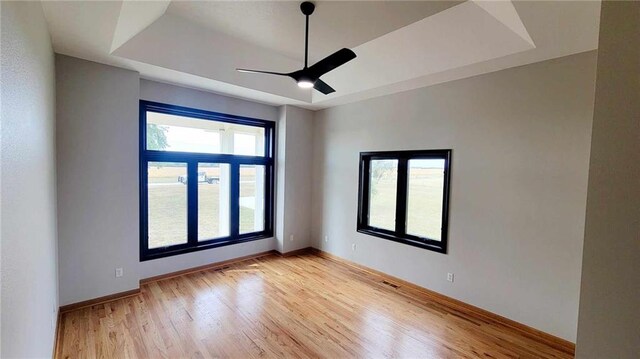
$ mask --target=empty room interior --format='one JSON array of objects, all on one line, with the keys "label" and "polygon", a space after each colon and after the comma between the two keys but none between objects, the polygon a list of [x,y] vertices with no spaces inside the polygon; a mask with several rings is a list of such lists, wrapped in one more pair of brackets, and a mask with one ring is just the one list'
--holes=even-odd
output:
[{"label": "empty room interior", "polygon": [[640,1],[560,1],[506,0],[428,1],[1,1],[0,6],[1,71],[0,178],[0,358],[541,358],[640,359]]}]

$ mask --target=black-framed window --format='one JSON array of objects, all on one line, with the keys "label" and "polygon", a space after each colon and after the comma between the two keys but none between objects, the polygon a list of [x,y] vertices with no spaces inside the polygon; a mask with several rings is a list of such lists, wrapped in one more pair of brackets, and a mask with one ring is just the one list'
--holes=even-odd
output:
[{"label": "black-framed window", "polygon": [[140,257],[141,261],[270,237],[273,236],[274,141],[274,122],[140,100]]},{"label": "black-framed window", "polygon": [[419,247],[443,253],[447,251],[448,214],[451,150],[422,150],[416,151],[360,152],[359,178],[359,190],[357,231],[363,233]]}]

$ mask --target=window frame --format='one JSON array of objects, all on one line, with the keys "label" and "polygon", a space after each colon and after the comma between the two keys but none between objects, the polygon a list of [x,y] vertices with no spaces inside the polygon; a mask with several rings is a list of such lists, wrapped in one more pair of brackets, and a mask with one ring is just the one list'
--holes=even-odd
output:
[{"label": "window frame", "polygon": [[[378,237],[445,254],[447,253],[448,233],[448,224],[451,164],[452,149],[436,149],[431,150],[384,151],[368,152],[361,152],[359,160],[359,180],[357,226],[357,232]],[[408,162],[413,159],[445,159],[444,170],[442,216],[441,241],[435,240],[406,233],[407,224],[409,172]],[[370,166],[372,160],[398,160],[397,175],[395,229],[391,230],[369,226],[368,221],[369,214]]]},{"label": "window frame", "polygon": [[[273,237],[274,210],[275,142],[275,122],[252,118],[215,112],[156,102],[139,100],[139,147],[140,237],[140,262],[144,261],[257,240]],[[197,178],[198,163],[209,163],[230,164],[229,221],[229,236],[198,241],[198,181],[187,181],[187,243],[155,248],[148,248],[148,162],[183,162],[187,164],[187,178]],[[148,111],[191,118],[264,128],[264,156],[256,156],[151,150],[147,150],[146,119]],[[265,165],[264,196],[264,230],[257,232],[239,234],[240,220],[239,191],[240,187],[240,165]]]}]

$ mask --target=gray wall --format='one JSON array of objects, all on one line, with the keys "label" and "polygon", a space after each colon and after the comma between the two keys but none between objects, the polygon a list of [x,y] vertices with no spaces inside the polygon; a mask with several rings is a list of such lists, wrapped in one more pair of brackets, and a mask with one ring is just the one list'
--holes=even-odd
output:
[{"label": "gray wall", "polygon": [[284,253],[311,246],[311,202],[312,180],[310,166],[312,160],[313,122],[314,112],[307,110],[287,105],[280,108],[278,129],[277,196],[277,227],[278,251]]},{"label": "gray wall", "polygon": [[284,251],[284,228],[285,218],[284,213],[285,192],[285,164],[286,160],[285,156],[286,136],[286,128],[287,106],[280,106],[278,109],[278,122],[276,130],[276,168],[275,219],[275,233],[277,242],[276,245],[276,250],[283,254]]},{"label": "gray wall", "polygon": [[[576,334],[590,140],[595,80],[596,52],[585,53],[319,111],[314,115],[313,234],[316,246],[331,253],[384,272],[569,340],[575,342]],[[434,149],[453,148],[448,255],[441,254],[357,233],[356,224],[359,152],[379,150]],[[455,283],[446,282],[447,272],[455,273]]]},{"label": "gray wall", "polygon": [[143,79],[140,80],[140,99],[160,102],[205,110],[261,119],[271,121],[278,121],[278,107],[217,94],[159,82]]},{"label": "gray wall", "polygon": [[577,358],[638,358],[640,354],[640,269],[640,29],[640,2],[606,2],[602,5],[594,118],[593,122],[587,203],[577,348]]},{"label": "gray wall", "polygon": [[52,357],[58,301],[57,253],[56,230],[55,101],[54,55],[40,2],[4,2],[0,2],[1,21],[1,112],[1,212],[1,343],[0,358]]},{"label": "gray wall", "polygon": [[[57,54],[56,58],[57,94],[57,161],[58,221],[60,285],[60,301],[63,305],[138,288],[139,274],[138,151],[138,115],[139,78],[138,73]],[[115,277],[115,267],[124,268],[124,276],[120,278]]]}]

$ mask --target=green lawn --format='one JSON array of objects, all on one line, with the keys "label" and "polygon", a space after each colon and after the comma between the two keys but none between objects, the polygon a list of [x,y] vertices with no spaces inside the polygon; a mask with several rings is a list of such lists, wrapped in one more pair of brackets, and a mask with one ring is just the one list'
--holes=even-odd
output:
[{"label": "green lawn", "polygon": [[[185,174],[185,167],[172,166],[172,167],[149,168],[148,207],[149,248],[154,248],[177,244],[186,243],[187,239],[187,186],[177,181],[178,176]],[[198,183],[198,209],[199,213],[198,224],[198,232],[201,240],[214,238],[228,235],[228,233],[221,233],[219,223],[219,207],[220,183]],[[255,172],[243,170],[241,176],[240,197],[253,197],[255,193]],[[251,208],[240,206],[240,233],[253,232],[255,227],[254,210]],[[219,167],[206,169],[207,175],[211,176],[219,174]]]},{"label": "green lawn", "polygon": [[[409,180],[408,197],[407,233],[423,237],[439,240],[441,231],[442,194],[443,178],[442,169],[412,169]],[[391,230],[395,229],[395,202],[397,181],[394,175],[385,175],[376,184],[372,183],[373,192],[370,199],[370,225]]]}]

